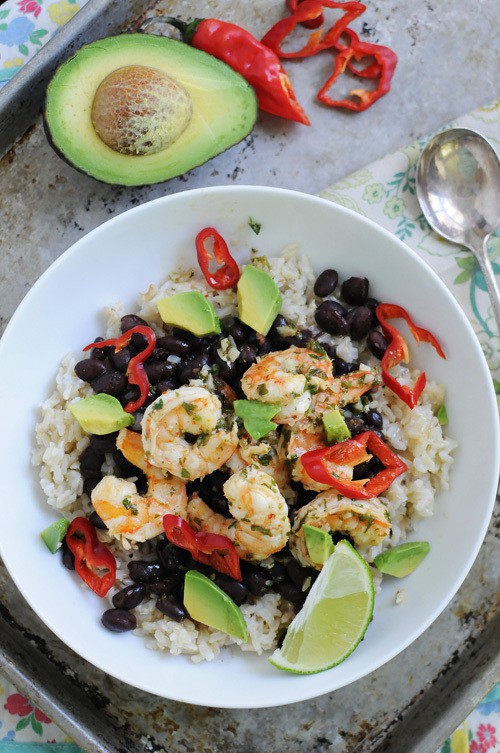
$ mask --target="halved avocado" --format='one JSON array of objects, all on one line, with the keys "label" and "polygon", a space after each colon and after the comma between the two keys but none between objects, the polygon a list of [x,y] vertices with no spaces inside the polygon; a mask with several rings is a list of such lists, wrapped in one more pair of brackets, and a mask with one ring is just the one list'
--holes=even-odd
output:
[{"label": "halved avocado", "polygon": [[57,70],[48,87],[45,111],[45,122],[49,138],[57,152],[73,166],[103,182],[120,185],[145,185],[164,181],[180,175],[212,158],[240,141],[252,130],[257,114],[257,102],[254,90],[241,76],[224,63],[205,53],[176,40],[146,34],[124,34],[99,40],[83,47]]}]

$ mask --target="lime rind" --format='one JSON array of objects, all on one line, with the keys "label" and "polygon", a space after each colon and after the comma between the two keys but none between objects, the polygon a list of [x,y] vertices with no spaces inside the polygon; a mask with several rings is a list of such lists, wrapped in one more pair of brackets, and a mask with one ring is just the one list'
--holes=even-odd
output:
[{"label": "lime rind", "polygon": [[[314,674],[339,665],[354,651],[361,641],[372,618],[374,605],[374,590],[372,574],[368,565],[347,541],[341,541],[336,545],[334,553],[329,557],[310,591],[302,608],[290,625],[281,648],[276,650],[269,658],[270,663],[279,669],[298,674]],[[328,602],[337,599],[337,622],[327,621],[333,610]],[[344,646],[339,649],[339,642]]]}]

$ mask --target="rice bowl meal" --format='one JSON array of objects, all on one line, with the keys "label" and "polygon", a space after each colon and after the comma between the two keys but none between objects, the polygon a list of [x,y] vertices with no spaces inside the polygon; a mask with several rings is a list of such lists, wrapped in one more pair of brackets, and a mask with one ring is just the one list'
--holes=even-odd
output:
[{"label": "rice bowl meal", "polygon": [[[250,247],[245,262],[237,265],[215,228],[203,228],[197,235],[198,266],[178,269],[140,294],[132,311],[113,301],[105,312],[106,328],[73,345],[75,351],[64,356],[56,375],[54,391],[40,407],[33,458],[47,502],[61,515],[44,539],[103,601],[102,627],[117,633],[132,631],[148,648],[175,655],[186,654],[195,662],[214,660],[227,645],[259,654],[273,650],[284,668],[279,648],[295,621],[317,602],[333,557],[360,558],[366,589],[378,591],[382,578],[411,572],[386,565],[391,549],[408,564],[408,544],[421,544],[420,560],[429,551],[426,542],[414,542],[419,520],[433,516],[438,494],[448,488],[456,440],[446,436],[446,387],[413,366],[397,320],[405,320],[411,336],[442,355],[438,331],[428,332],[425,313],[373,298],[366,276],[339,274],[330,266],[316,275],[306,255],[297,251],[293,238],[277,257],[266,257]],[[359,643],[374,609],[370,598],[358,637]],[[301,665],[295,671],[313,672],[330,666]],[[261,226],[252,218],[246,219],[257,235]]]}]

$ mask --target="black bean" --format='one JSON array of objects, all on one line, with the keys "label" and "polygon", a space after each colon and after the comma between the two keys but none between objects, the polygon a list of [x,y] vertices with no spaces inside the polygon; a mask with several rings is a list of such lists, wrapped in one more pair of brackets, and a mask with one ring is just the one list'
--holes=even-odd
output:
[{"label": "black bean", "polygon": [[107,530],[107,526],[94,509],[91,514],[89,516],[89,520],[95,528],[97,528],[101,530]]},{"label": "black bean", "polygon": [[275,585],[273,589],[285,599],[295,604],[304,601],[305,597],[305,592],[290,580],[286,579]]},{"label": "black bean", "polygon": [[98,478],[102,477],[101,468],[104,461],[104,454],[95,450],[89,445],[81,454],[79,458],[80,468],[81,475],[85,478]]},{"label": "black bean", "polygon": [[115,608],[122,610],[129,610],[138,606],[143,600],[146,594],[146,587],[141,584],[134,584],[125,587],[112,596],[112,602]]},{"label": "black bean", "polygon": [[376,315],[376,309],[380,302],[374,298],[368,297],[366,300],[364,305],[368,306],[371,312],[372,318],[372,328],[376,327],[380,324]]},{"label": "black bean", "polygon": [[212,510],[225,517],[229,517],[229,506],[227,500],[223,494],[211,494],[207,499],[207,501]]},{"label": "black bean", "polygon": [[127,314],[121,318],[121,329],[122,333],[124,333],[136,326],[149,326],[145,320],[138,316],[134,314]]},{"label": "black bean", "polygon": [[314,292],[317,297],[323,298],[333,293],[338,283],[338,274],[336,270],[332,269],[326,269],[318,276],[314,285]]},{"label": "black bean", "polygon": [[168,572],[178,572],[182,566],[183,560],[183,554],[180,549],[176,547],[167,540],[163,539],[157,542],[156,551],[161,566]]},{"label": "black bean", "polygon": [[135,476],[139,474],[139,469],[129,461],[127,459],[121,451],[117,448],[112,453],[114,461],[121,472],[123,474],[127,476]]},{"label": "black bean", "polygon": [[166,361],[170,354],[168,349],[156,346],[151,354],[151,358],[155,360],[162,361]]},{"label": "black bean", "polygon": [[365,411],[363,415],[363,420],[370,426],[380,429],[383,427],[383,418],[381,414],[377,410],[373,409],[368,409],[370,410]]},{"label": "black bean", "polygon": [[[108,354],[115,348],[112,346],[107,346],[103,348],[93,348],[90,352],[90,358],[100,360],[105,360],[108,356]],[[94,341],[96,343],[101,342],[105,339],[101,337],[97,337]]]},{"label": "black bean", "polygon": [[109,630],[113,632],[125,632],[135,629],[137,625],[137,621],[134,614],[124,609],[108,609],[103,614],[101,618],[102,624]]},{"label": "black bean", "polygon": [[254,363],[257,359],[258,353],[257,348],[253,345],[245,343],[241,347],[239,356],[237,360],[238,364],[248,366]]},{"label": "black bean", "polygon": [[288,325],[288,321],[283,315],[279,314],[278,314],[270,328],[270,332],[276,332],[277,328],[279,327],[283,327]]},{"label": "black bean", "polygon": [[366,306],[360,306],[350,310],[346,317],[349,325],[349,334],[353,340],[358,341],[366,337],[372,326],[372,310]]},{"label": "black bean", "polygon": [[388,345],[388,342],[385,337],[380,331],[376,330],[372,330],[367,337],[367,346],[371,353],[381,360],[383,356]]},{"label": "black bean", "polygon": [[158,596],[169,595],[176,591],[180,584],[183,578],[182,573],[170,573],[151,583],[147,586],[148,593],[157,595]]},{"label": "black bean", "polygon": [[125,373],[131,359],[131,353],[129,348],[126,346],[120,350],[110,353],[109,359],[113,367],[117,370],[121,372]]},{"label": "black bean", "polygon": [[156,386],[157,391],[157,395],[159,395],[170,390],[176,389],[177,383],[175,379],[161,379]]},{"label": "black bean", "polygon": [[84,381],[89,383],[102,374],[106,372],[106,367],[102,360],[94,358],[87,358],[76,363],[74,370],[77,377]]},{"label": "black bean", "polygon": [[99,476],[93,477],[88,477],[84,478],[83,485],[83,492],[90,497],[94,488],[95,488],[102,478],[101,473]]},{"label": "black bean", "polygon": [[342,359],[335,356],[333,360],[334,370],[334,375],[344,375],[350,373],[353,369],[354,364],[346,362]]},{"label": "black bean", "polygon": [[183,606],[178,600],[171,596],[160,596],[156,603],[157,609],[170,618],[177,622],[182,622],[187,616],[187,612]]},{"label": "black bean", "polygon": [[140,394],[139,388],[135,385],[128,385],[124,390],[119,396],[118,398],[122,406],[126,406],[130,402],[135,402],[139,398]]},{"label": "black bean", "polygon": [[136,353],[144,350],[148,345],[148,340],[146,336],[140,333],[136,332],[130,337],[130,344],[131,348],[133,348]]},{"label": "black bean", "polygon": [[248,590],[243,583],[223,574],[219,574],[215,576],[214,582],[218,586],[230,597],[237,606],[243,605],[249,596]]},{"label": "black bean", "polygon": [[163,575],[163,567],[157,562],[153,562],[141,560],[131,560],[128,564],[129,575],[134,582],[143,583],[150,583],[159,578]]},{"label": "black bean", "polygon": [[198,351],[202,346],[202,340],[191,332],[190,331],[175,327],[172,330],[172,336],[180,338],[189,343],[189,351]]},{"label": "black bean", "polygon": [[364,277],[351,277],[343,282],[341,289],[344,300],[351,305],[363,305],[368,297],[369,283],[368,279]]},{"label": "black bean", "polygon": [[187,355],[190,350],[190,342],[182,336],[166,335],[157,339],[156,344],[157,348],[165,349],[167,351],[171,354],[179,356]]},{"label": "black bean", "polygon": [[268,581],[269,581],[268,577],[263,570],[255,567],[250,567],[244,573],[243,577],[245,585],[252,594],[256,596],[261,596],[269,590]]},{"label": "black bean", "polygon": [[62,563],[65,568],[69,570],[75,570],[75,564],[74,566],[75,559],[73,554],[67,545],[65,538],[62,543],[61,551],[61,555]]},{"label": "black bean", "polygon": [[90,436],[90,446],[95,450],[102,453],[111,452],[116,449],[116,440],[118,436],[118,432],[108,433],[110,434],[98,435],[94,434]]},{"label": "black bean", "polygon": [[236,343],[243,343],[248,340],[250,336],[252,331],[250,327],[249,327],[238,319],[235,319],[227,328],[227,332],[232,336]]},{"label": "black bean", "polygon": [[300,330],[297,335],[303,344],[303,346],[307,346],[310,342],[314,340],[314,338],[312,330],[308,329],[303,329],[305,330]]},{"label": "black bean", "polygon": [[287,574],[291,581],[297,586],[302,589],[303,585],[308,578],[312,578],[315,571],[310,568],[305,568],[300,566],[296,560],[292,558],[287,562],[286,566]]},{"label": "black bean", "polygon": [[286,568],[282,563],[277,562],[270,568],[266,568],[265,571],[268,575],[268,579],[274,583],[278,583],[282,581],[287,577],[287,573]]},{"label": "black bean", "polygon": [[[303,347],[304,343],[299,335],[293,336],[286,336],[281,338],[281,342],[286,350],[287,349],[292,346],[297,347]],[[277,344],[280,345],[280,343]]]},{"label": "black bean", "polygon": [[196,378],[203,367],[208,363],[209,359],[206,354],[198,354],[186,364],[186,366],[180,371],[179,378],[181,384],[185,384],[191,379]]},{"label": "black bean", "polygon": [[339,335],[348,335],[348,324],[345,317],[347,313],[346,309],[340,304],[334,301],[328,300],[321,303],[316,310],[315,315],[315,319],[319,327],[330,334]]},{"label": "black bean", "polygon": [[146,495],[148,488],[148,479],[145,473],[141,470],[137,470],[136,475],[137,475],[137,479],[135,482],[138,494],[142,495]]},{"label": "black bean", "polygon": [[106,393],[117,397],[127,387],[128,383],[124,374],[118,371],[106,371],[91,382],[91,385],[95,393]]},{"label": "black bean", "polygon": [[350,432],[352,436],[365,432],[368,428],[362,419],[358,417],[345,417],[345,423]]},{"label": "black bean", "polygon": [[164,371],[164,362],[149,359],[145,362],[144,367],[148,380],[152,384],[156,384],[165,376]]}]

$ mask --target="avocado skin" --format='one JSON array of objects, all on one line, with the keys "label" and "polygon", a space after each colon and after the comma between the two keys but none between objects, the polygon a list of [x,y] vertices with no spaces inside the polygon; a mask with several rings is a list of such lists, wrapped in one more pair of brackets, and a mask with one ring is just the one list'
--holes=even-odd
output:
[{"label": "avocado skin", "polygon": [[[212,147],[212,153],[207,156],[193,148],[189,149],[189,169],[176,171],[166,177],[151,176],[138,181],[134,176],[134,170],[140,157],[133,155],[126,155],[130,161],[129,172],[123,179],[114,179],[95,174],[93,170],[86,165],[72,158],[71,153],[63,148],[56,138],[50,125],[49,106],[49,98],[53,96],[54,80],[61,68],[75,60],[80,52],[87,49],[93,45],[118,39],[118,37],[108,37],[83,47],[61,65],[56,71],[48,87],[43,112],[43,127],[48,143],[61,160],[77,171],[102,183],[115,186],[130,186],[139,187],[165,182],[174,178],[184,176],[194,169],[229,149],[243,139],[250,133],[257,118],[257,99],[254,91],[240,75],[224,63],[209,55],[179,41],[143,34],[122,34],[119,39],[154,39],[156,43],[174,45],[185,48],[196,55],[200,56],[200,66],[209,59],[211,68],[216,64],[222,70],[226,69],[230,77],[237,77],[240,90],[244,89],[244,96],[250,104],[249,112],[253,111],[253,115],[247,117],[246,126],[240,134],[233,134],[224,141],[219,134],[216,147]],[[176,144],[158,153],[158,162],[164,153],[169,153],[169,159],[173,157],[173,161],[177,162]],[[207,93],[207,100],[212,95],[208,88]],[[125,155],[119,155],[121,159]]]}]

